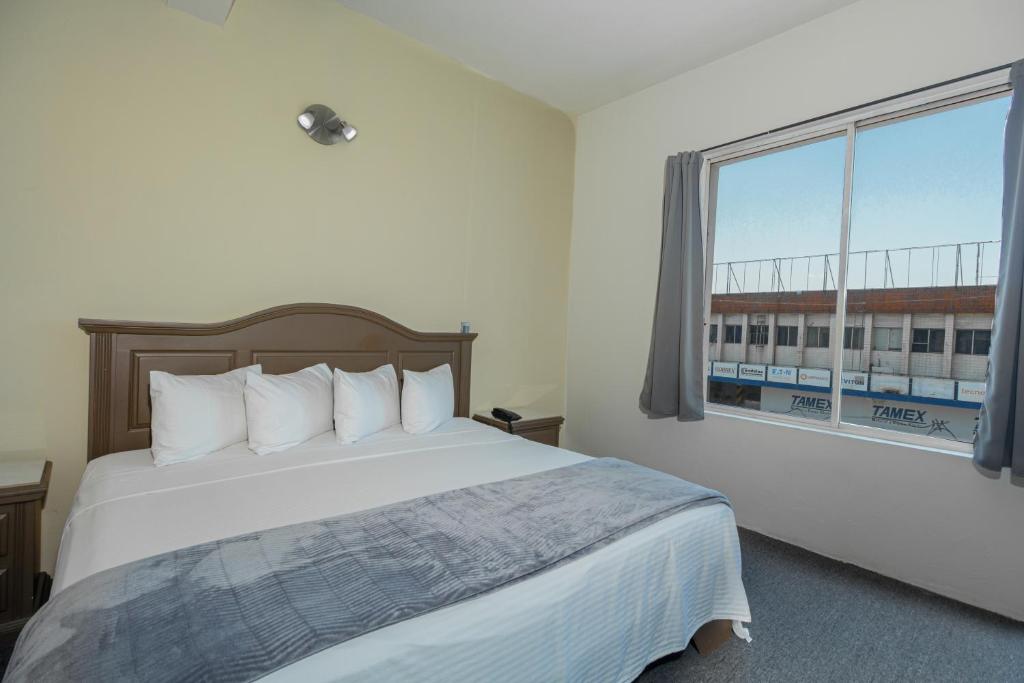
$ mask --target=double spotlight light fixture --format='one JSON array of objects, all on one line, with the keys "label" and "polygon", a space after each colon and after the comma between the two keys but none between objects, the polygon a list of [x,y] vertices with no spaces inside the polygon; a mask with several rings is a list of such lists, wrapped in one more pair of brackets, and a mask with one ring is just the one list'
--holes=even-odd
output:
[{"label": "double spotlight light fixture", "polygon": [[357,129],[342,119],[330,108],[320,104],[315,104],[308,107],[297,117],[298,125],[316,142],[325,145],[332,145],[343,140],[350,143],[357,135]]}]

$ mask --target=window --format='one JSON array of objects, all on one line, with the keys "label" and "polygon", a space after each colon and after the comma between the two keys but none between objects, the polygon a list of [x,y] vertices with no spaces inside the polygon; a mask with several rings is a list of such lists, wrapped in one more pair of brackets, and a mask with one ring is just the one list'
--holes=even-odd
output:
[{"label": "window", "polygon": [[829,337],[830,329],[826,327],[808,327],[806,333],[805,347],[810,348],[827,348],[829,345]]},{"label": "window", "polygon": [[944,349],[945,329],[925,329],[915,328],[912,332],[912,340],[911,351],[915,353],[943,353]]},{"label": "window", "polygon": [[[708,398],[712,402],[800,419],[826,421],[832,429],[874,434],[879,428],[919,444],[927,437],[972,443],[991,341],[986,322],[997,280],[1001,233],[1002,147],[1009,98],[1005,71],[974,78],[977,90],[969,93],[963,83],[924,91],[709,151],[707,289],[709,314],[744,314],[752,320],[772,312],[800,318],[799,325],[776,325],[774,345],[766,345],[771,326],[749,325],[749,347],[724,353],[709,377]],[[953,344],[946,345],[945,330],[957,330]],[[841,336],[843,349],[830,347],[831,339]],[[858,351],[881,352],[881,357],[864,358]]]},{"label": "window", "polygon": [[742,325],[725,325],[725,343],[730,344],[737,344],[742,343]]},{"label": "window", "polygon": [[711,324],[709,327],[709,343],[715,344],[718,340],[718,324]]},{"label": "window", "polygon": [[753,345],[764,346],[768,344],[768,325],[762,324],[749,325],[749,343]]},{"label": "window", "polygon": [[778,326],[776,329],[776,346],[797,346],[798,342],[798,328],[795,326]]},{"label": "window", "polygon": [[902,328],[890,327],[875,327],[872,331],[872,348],[876,351],[902,351]]},{"label": "window", "polygon": [[844,330],[844,338],[843,345],[844,349],[849,349],[858,350],[863,349],[864,343],[864,328],[847,326]]},{"label": "window", "polygon": [[955,353],[961,354],[978,355],[987,356],[990,350],[991,332],[988,330],[957,330],[956,334]]}]

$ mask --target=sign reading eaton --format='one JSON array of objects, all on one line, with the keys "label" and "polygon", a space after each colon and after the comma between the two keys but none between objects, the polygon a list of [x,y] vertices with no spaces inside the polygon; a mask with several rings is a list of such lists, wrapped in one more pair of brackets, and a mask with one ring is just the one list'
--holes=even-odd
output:
[{"label": "sign reading eaton", "polygon": [[797,369],[793,367],[769,366],[767,372],[768,374],[767,381],[790,384],[797,384]]}]

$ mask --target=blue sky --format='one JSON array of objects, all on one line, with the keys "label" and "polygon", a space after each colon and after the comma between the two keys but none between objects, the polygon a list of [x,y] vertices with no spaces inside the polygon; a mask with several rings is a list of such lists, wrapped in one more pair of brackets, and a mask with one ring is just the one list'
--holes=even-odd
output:
[{"label": "blue sky", "polygon": [[[850,251],[995,240],[1000,236],[1003,132],[1010,98],[1002,98],[860,131],[856,140]],[[838,253],[841,212],[845,138],[836,138],[720,167],[714,262]],[[909,268],[911,285],[952,284],[956,249],[912,252]],[[821,288],[823,259],[786,262],[781,276],[786,289]],[[850,287],[882,286],[884,254],[850,260]],[[757,265],[747,267],[745,286],[742,271],[735,271],[743,291],[769,290],[770,274],[767,264],[761,268],[761,287],[757,287]],[[890,256],[892,271],[898,286],[907,286],[908,260],[906,252]],[[997,249],[991,244],[981,252],[985,276],[994,276],[998,260]],[[971,283],[975,273],[975,246],[961,253]],[[724,269],[718,269],[715,291],[724,291]],[[985,283],[994,283],[994,277],[984,277]],[[832,262],[833,274],[839,264]]]}]

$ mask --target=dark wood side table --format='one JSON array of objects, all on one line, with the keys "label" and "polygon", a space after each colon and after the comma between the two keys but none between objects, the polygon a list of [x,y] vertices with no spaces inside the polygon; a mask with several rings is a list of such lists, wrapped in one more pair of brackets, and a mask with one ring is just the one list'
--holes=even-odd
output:
[{"label": "dark wood side table", "polygon": [[19,630],[34,612],[34,587],[36,576],[40,572],[41,532],[41,513],[49,486],[52,463],[41,459],[0,461],[0,634]]},{"label": "dark wood side table", "polygon": [[564,418],[560,416],[533,417],[525,414],[521,420],[511,423],[511,430],[508,423],[496,419],[489,415],[477,414],[472,417],[477,421],[503,430],[510,433],[521,436],[527,439],[552,446],[559,446],[559,439],[560,427],[564,422]]}]

